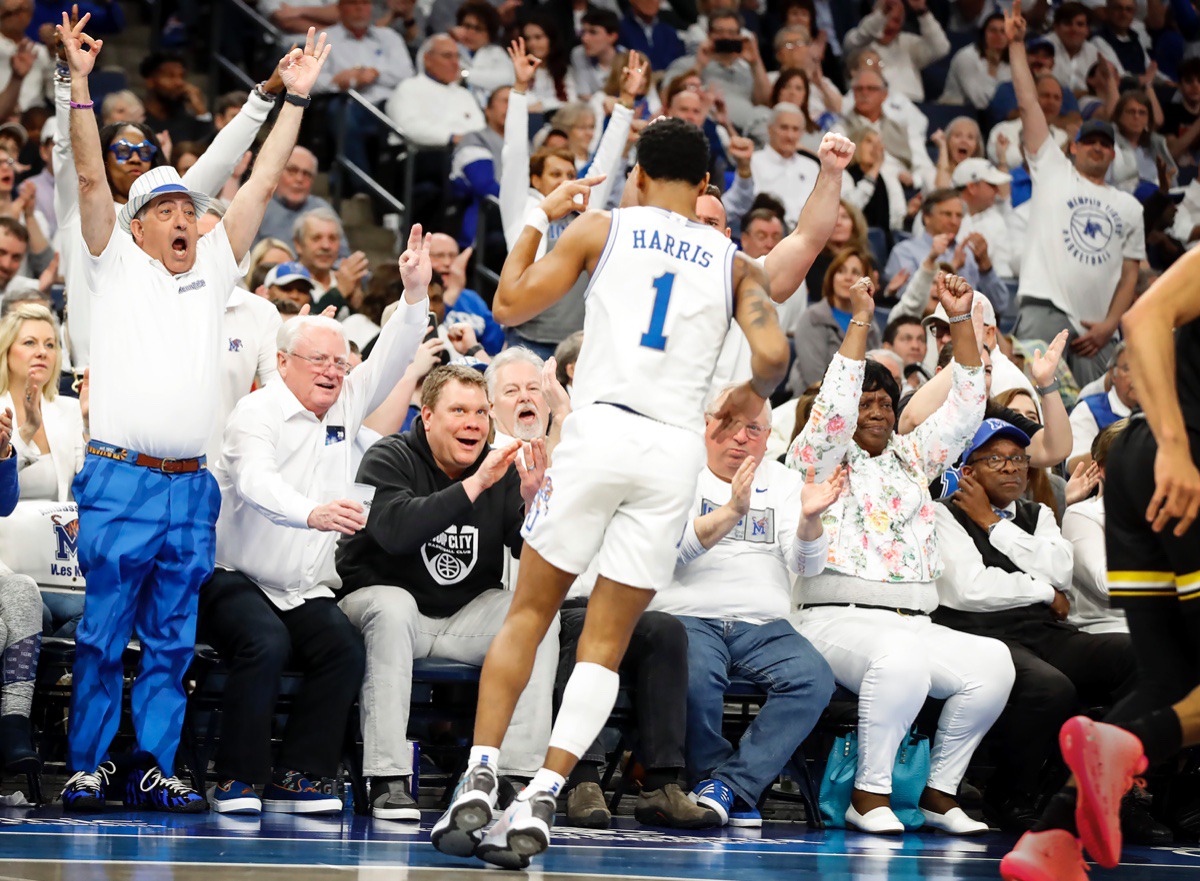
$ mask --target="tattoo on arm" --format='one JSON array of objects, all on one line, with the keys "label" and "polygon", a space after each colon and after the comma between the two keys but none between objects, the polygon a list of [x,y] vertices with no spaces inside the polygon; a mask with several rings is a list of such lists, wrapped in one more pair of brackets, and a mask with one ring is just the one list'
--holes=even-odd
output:
[{"label": "tattoo on arm", "polygon": [[774,305],[767,293],[757,285],[742,292],[750,326],[757,328],[764,328],[777,323],[778,319]]}]

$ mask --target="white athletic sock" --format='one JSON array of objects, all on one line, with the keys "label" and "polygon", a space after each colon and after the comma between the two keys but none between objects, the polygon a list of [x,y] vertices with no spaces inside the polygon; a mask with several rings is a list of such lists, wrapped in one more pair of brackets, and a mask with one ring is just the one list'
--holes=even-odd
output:
[{"label": "white athletic sock", "polygon": [[495,747],[472,746],[468,761],[468,768],[481,764],[489,766],[492,770],[498,773],[499,753],[499,749]]},{"label": "white athletic sock", "polygon": [[581,757],[598,736],[608,719],[616,700],[619,686],[619,674],[595,663],[579,662],[575,666],[564,691],[561,706],[550,737],[549,746],[566,751],[577,757]]},{"label": "white athletic sock", "polygon": [[540,768],[527,786],[518,797],[525,800],[537,792],[547,792],[556,797],[565,784],[565,779],[562,775],[545,768]]}]

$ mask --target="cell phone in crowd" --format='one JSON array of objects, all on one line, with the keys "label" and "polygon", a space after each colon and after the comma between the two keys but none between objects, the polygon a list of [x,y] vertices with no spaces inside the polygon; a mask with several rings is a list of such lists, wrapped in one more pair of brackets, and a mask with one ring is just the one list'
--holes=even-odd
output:
[{"label": "cell phone in crowd", "polygon": [[[427,341],[432,338],[439,337],[437,317],[431,313],[427,316],[428,324],[428,329],[423,341]],[[444,366],[450,364],[450,356],[449,349],[447,346],[438,354],[439,364]]]},{"label": "cell phone in crowd", "polygon": [[736,38],[720,38],[713,41],[714,52],[719,54],[742,53],[744,46],[744,42],[742,37]]}]

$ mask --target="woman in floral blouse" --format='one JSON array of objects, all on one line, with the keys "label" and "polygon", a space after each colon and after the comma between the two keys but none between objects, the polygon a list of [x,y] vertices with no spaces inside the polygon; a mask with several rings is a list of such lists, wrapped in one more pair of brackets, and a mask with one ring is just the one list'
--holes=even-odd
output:
[{"label": "woman in floral blouse", "polygon": [[936,626],[928,615],[938,604],[935,580],[942,567],[935,530],[934,505],[927,486],[958,458],[981,422],[986,397],[984,375],[970,316],[971,285],[956,276],[939,276],[937,294],[950,317],[954,345],[953,390],[937,412],[909,435],[894,433],[899,390],[887,368],[865,358],[868,330],[874,310],[873,285],[864,277],[852,290],[853,319],[841,348],[828,369],[808,422],[789,449],[786,464],[803,472],[815,467],[818,482],[844,462],[850,474],[847,489],[822,518],[831,543],[826,573],[804,581],[802,608],[791,617],[792,624],[824,655],[839,683],[859,695],[859,755],[847,824],[864,832],[899,833],[904,828],[890,808],[891,776],[898,747],[928,696],[946,701],[931,748],[930,777],[919,804],[929,826],[956,834],[978,834],[988,827],[967,817],[954,798],[973,752],[1004,707],[1015,676],[1010,654],[1002,643]]}]

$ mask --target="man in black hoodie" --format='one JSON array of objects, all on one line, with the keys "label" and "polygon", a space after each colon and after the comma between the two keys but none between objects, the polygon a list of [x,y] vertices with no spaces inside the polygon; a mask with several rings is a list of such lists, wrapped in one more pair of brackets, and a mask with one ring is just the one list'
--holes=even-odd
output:
[{"label": "man in black hoodie", "polygon": [[[346,595],[340,607],[362,631],[368,653],[361,699],[365,773],[372,778],[373,814],[378,819],[417,820],[421,818],[408,788],[413,759],[406,740],[413,658],[441,657],[480,665],[507,612],[513,594],[502,589],[504,546],[519,556],[524,512],[540,486],[545,468],[545,441],[535,439],[522,454],[520,441],[494,450],[487,446],[490,407],[482,374],[472,368],[454,364],[432,370],[423,385],[421,417],[408,432],[382,440],[366,452],[357,480],[377,487],[366,529],[341,543],[336,558]],[[558,631],[555,625],[538,648],[531,677],[501,750],[501,769],[514,775],[531,777],[541,765],[550,735],[552,695],[558,652]]]}]

